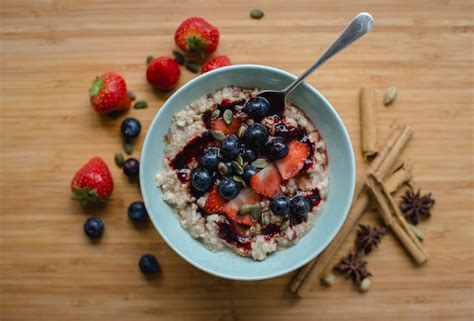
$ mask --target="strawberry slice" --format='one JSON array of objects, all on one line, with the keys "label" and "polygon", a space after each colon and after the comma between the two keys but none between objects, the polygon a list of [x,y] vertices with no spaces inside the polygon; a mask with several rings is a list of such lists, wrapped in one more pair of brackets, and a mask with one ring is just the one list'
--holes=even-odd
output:
[{"label": "strawberry slice", "polygon": [[282,179],[278,170],[274,164],[271,164],[266,167],[253,176],[250,181],[250,185],[255,192],[266,197],[271,198],[281,191],[281,187]]},{"label": "strawberry slice", "polygon": [[260,202],[260,196],[250,189],[243,189],[237,196],[237,197],[230,201],[222,208],[222,212],[223,212],[233,221],[237,223],[246,225],[251,226],[255,225],[257,223],[252,221],[249,214],[244,216],[240,216],[237,214],[239,210],[243,205],[247,204],[252,205]]},{"label": "strawberry slice", "polygon": [[304,166],[305,161],[308,156],[310,151],[308,146],[306,144],[296,141],[291,141],[288,145],[289,151],[287,155],[282,159],[276,161],[275,163],[281,176],[284,180],[290,179],[298,174]]},{"label": "strawberry slice", "polygon": [[233,119],[230,125],[226,124],[223,119],[217,119],[212,121],[211,124],[211,130],[214,131],[220,131],[226,136],[237,132],[241,125],[241,121],[239,119],[233,118]]},{"label": "strawberry slice", "polygon": [[220,195],[218,191],[217,184],[215,184],[209,193],[208,198],[204,207],[205,211],[209,213],[220,213],[223,207],[226,203],[225,199],[223,199]]}]

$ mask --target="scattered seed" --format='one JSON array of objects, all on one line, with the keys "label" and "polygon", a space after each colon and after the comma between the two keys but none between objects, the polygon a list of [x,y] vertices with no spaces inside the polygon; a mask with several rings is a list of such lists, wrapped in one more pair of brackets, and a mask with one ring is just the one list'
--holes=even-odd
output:
[{"label": "scattered seed", "polygon": [[180,65],[184,65],[185,61],[185,57],[178,51],[177,50],[173,50],[172,52],[175,58],[175,61]]},{"label": "scattered seed", "polygon": [[261,208],[259,204],[254,204],[256,205],[253,205],[251,210],[250,213],[251,220],[254,222],[257,222],[259,220],[261,213]]},{"label": "scattered seed", "polygon": [[252,205],[248,204],[243,205],[239,210],[238,213],[239,216],[243,216],[249,213],[252,209]]},{"label": "scattered seed", "polygon": [[230,125],[232,122],[233,114],[231,110],[230,109],[226,109],[223,114],[223,119],[226,125]]},{"label": "scattered seed", "polygon": [[218,158],[222,159],[226,158],[225,157],[222,152],[220,148],[216,148]]},{"label": "scattered seed", "polygon": [[365,292],[369,290],[370,286],[371,283],[369,278],[364,278],[361,282],[359,287],[362,292]]},{"label": "scattered seed", "polygon": [[122,145],[124,149],[125,152],[129,155],[131,155],[133,151],[133,147],[131,143],[124,139],[122,141]]},{"label": "scattered seed", "polygon": [[284,220],[283,221],[280,226],[280,230],[283,231],[284,231],[289,227],[290,221],[288,218]]},{"label": "scattered seed", "polygon": [[262,158],[260,158],[258,159],[253,162],[252,161],[252,165],[256,167],[257,168],[263,169],[264,168],[268,165],[268,162],[264,159]]},{"label": "scattered seed", "polygon": [[236,161],[239,165],[243,167],[244,166],[244,162],[242,156],[240,154],[236,157]]},{"label": "scattered seed", "polygon": [[147,63],[147,65],[155,58],[151,55],[148,55],[146,59]]},{"label": "scattered seed", "polygon": [[247,128],[247,126],[245,125],[241,125],[238,130],[237,133],[238,138],[241,139],[243,138],[246,132]]},{"label": "scattered seed", "polygon": [[264,12],[258,9],[255,9],[250,12],[250,17],[254,19],[260,19],[264,16]]},{"label": "scattered seed", "polygon": [[236,161],[232,161],[232,166],[234,170],[238,175],[242,175],[244,171],[243,167]]},{"label": "scattered seed", "polygon": [[119,117],[121,117],[119,116],[123,113],[120,111],[114,111],[106,114],[113,119],[115,119]]},{"label": "scattered seed", "polygon": [[270,221],[270,213],[268,212],[263,212],[261,216],[261,223],[262,227],[265,227],[269,225]]},{"label": "scattered seed", "polygon": [[227,166],[222,162],[219,162],[217,170],[218,172],[221,176],[225,176],[227,174],[228,170]]},{"label": "scattered seed", "polygon": [[135,103],[133,106],[134,109],[144,109],[148,107],[148,103],[147,102],[143,100],[140,100],[136,102]]},{"label": "scattered seed", "polygon": [[134,92],[130,91],[127,91],[127,93],[129,97],[132,101],[135,101],[136,100],[136,96]]},{"label": "scattered seed", "polygon": [[384,95],[384,97],[383,102],[385,106],[389,106],[390,105],[396,100],[397,94],[397,90],[395,87],[392,87],[388,88]]},{"label": "scattered seed", "polygon": [[321,280],[324,285],[328,287],[332,286],[334,283],[336,278],[334,274],[332,273],[328,273],[330,274],[325,275]]},{"label": "scattered seed", "polygon": [[121,168],[123,166],[124,162],[124,157],[122,153],[118,152],[115,155],[115,161],[117,165],[117,166]]},{"label": "scattered seed", "polygon": [[235,175],[233,176],[233,180],[237,182],[242,184],[244,187],[245,188],[247,187],[245,182],[242,178],[241,176]]},{"label": "scattered seed", "polygon": [[194,73],[198,73],[200,69],[200,67],[198,63],[194,61],[190,60],[186,62],[185,66],[190,72]]},{"label": "scattered seed", "polygon": [[423,234],[422,234],[421,230],[418,229],[415,225],[409,224],[412,230],[416,236],[420,241],[424,241],[424,239],[425,239]]},{"label": "scattered seed", "polygon": [[214,138],[215,139],[219,141],[220,141],[224,140],[225,136],[222,132],[223,131],[215,131],[213,132],[212,133],[212,134]]},{"label": "scattered seed", "polygon": [[220,111],[221,110],[217,109],[213,111],[211,115],[211,120],[213,120],[217,119],[220,115]]}]

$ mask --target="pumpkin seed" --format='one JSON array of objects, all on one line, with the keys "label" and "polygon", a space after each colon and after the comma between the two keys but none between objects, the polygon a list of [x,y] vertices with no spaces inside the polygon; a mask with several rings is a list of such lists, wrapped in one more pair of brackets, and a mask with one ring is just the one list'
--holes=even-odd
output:
[{"label": "pumpkin seed", "polygon": [[147,65],[154,59],[154,56],[150,55],[148,55],[146,59]]},{"label": "pumpkin seed", "polygon": [[225,158],[220,148],[216,148],[218,158],[223,159]]},{"label": "pumpkin seed", "polygon": [[332,273],[328,273],[330,274],[325,275],[321,280],[324,285],[328,287],[332,286],[334,283],[336,278],[334,274]]},{"label": "pumpkin seed", "polygon": [[220,111],[221,110],[217,109],[213,111],[211,115],[211,120],[213,120],[217,119],[220,115]]},{"label": "pumpkin seed", "polygon": [[216,131],[212,132],[212,134],[214,138],[215,139],[219,141],[220,141],[224,140],[225,136],[221,131]]},{"label": "pumpkin seed", "polygon": [[172,52],[174,56],[176,62],[180,65],[184,65],[185,61],[185,57],[178,51],[177,50],[173,50]]},{"label": "pumpkin seed", "polygon": [[231,110],[230,109],[226,109],[223,114],[223,119],[225,123],[225,124],[229,126],[232,122],[233,114]]},{"label": "pumpkin seed", "polygon": [[115,155],[115,161],[117,165],[117,166],[121,168],[123,166],[124,162],[124,157],[122,153],[118,152]]},{"label": "pumpkin seed", "polygon": [[244,171],[243,167],[236,161],[232,161],[232,166],[234,170],[238,175],[242,175]]},{"label": "pumpkin seed", "polygon": [[219,162],[217,170],[218,172],[221,176],[225,176],[227,174],[228,170],[227,166],[222,162]]},{"label": "pumpkin seed", "polygon": [[190,72],[197,73],[199,72],[200,68],[198,63],[194,61],[190,60],[186,62],[185,66]]},{"label": "pumpkin seed", "polygon": [[251,210],[250,213],[251,220],[254,222],[257,222],[259,220],[261,213],[261,209],[259,204],[254,204],[256,205],[253,205]]},{"label": "pumpkin seed", "polygon": [[252,165],[256,167],[257,168],[263,169],[264,168],[268,165],[268,162],[264,159],[262,158],[260,158],[258,159],[253,162],[252,161]]},{"label": "pumpkin seed", "polygon": [[362,292],[365,292],[369,290],[370,286],[371,283],[369,278],[364,278],[361,282],[359,287]]},{"label": "pumpkin seed", "polygon": [[262,212],[261,219],[261,223],[262,227],[265,227],[269,225],[270,221],[270,213],[268,212],[264,212],[263,214]]},{"label": "pumpkin seed", "polygon": [[242,206],[239,210],[237,214],[240,216],[243,216],[249,213],[252,209],[252,205],[248,204],[246,204]]},{"label": "pumpkin seed", "polygon": [[138,101],[133,105],[134,110],[135,109],[144,109],[148,107],[148,103],[146,101],[142,100]]},{"label": "pumpkin seed", "polygon": [[264,16],[264,12],[258,9],[255,9],[250,12],[250,17],[254,19],[260,19]]},{"label": "pumpkin seed", "polygon": [[288,218],[286,219],[281,223],[280,228],[281,231],[284,231],[289,227],[290,221]]},{"label": "pumpkin seed", "polygon": [[388,88],[384,95],[384,97],[383,102],[385,106],[389,106],[390,105],[396,100],[397,94],[397,90],[395,87],[392,87]]},{"label": "pumpkin seed", "polygon": [[242,156],[239,154],[236,158],[236,162],[241,166],[243,167],[244,163]]},{"label": "pumpkin seed", "polygon": [[424,241],[424,236],[421,231],[421,230],[418,229],[415,225],[409,224],[416,237],[421,241]]},{"label": "pumpkin seed", "polygon": [[241,125],[238,130],[237,133],[238,138],[243,139],[243,138],[245,135],[247,128],[247,126],[245,125]]},{"label": "pumpkin seed", "polygon": [[122,139],[122,145],[124,149],[125,152],[129,155],[131,155],[133,151],[133,146],[128,141],[124,139],[123,141]]},{"label": "pumpkin seed", "polygon": [[244,187],[245,189],[247,186],[245,182],[242,178],[241,176],[234,175],[233,178],[233,180],[237,182],[242,184]]},{"label": "pumpkin seed", "polygon": [[132,101],[135,101],[136,100],[136,96],[134,92],[130,91],[127,91],[127,93],[129,97]]}]

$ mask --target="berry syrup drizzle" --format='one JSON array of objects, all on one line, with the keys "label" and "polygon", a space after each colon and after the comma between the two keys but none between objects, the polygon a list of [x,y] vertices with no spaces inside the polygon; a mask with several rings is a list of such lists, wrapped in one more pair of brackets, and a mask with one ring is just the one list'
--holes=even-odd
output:
[{"label": "berry syrup drizzle", "polygon": [[234,245],[239,248],[241,248],[247,251],[251,250],[251,243],[250,239],[241,235],[238,230],[237,226],[233,223],[227,220],[223,221],[217,221],[218,231],[218,236],[229,244]]}]

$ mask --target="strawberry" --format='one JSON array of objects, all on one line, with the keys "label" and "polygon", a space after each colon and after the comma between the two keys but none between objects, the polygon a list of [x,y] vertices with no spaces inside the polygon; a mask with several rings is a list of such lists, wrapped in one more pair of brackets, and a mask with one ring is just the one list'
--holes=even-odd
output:
[{"label": "strawberry", "polygon": [[310,151],[308,146],[306,144],[296,141],[291,141],[288,145],[289,151],[287,155],[282,159],[276,161],[275,163],[283,179],[287,180],[297,175],[301,170],[304,166],[305,161],[308,156]]},{"label": "strawberry", "polygon": [[233,119],[230,125],[226,124],[223,119],[216,119],[211,122],[211,130],[214,131],[220,131],[225,135],[235,134],[238,130],[240,127],[242,123],[239,119],[233,118]]},{"label": "strawberry", "polygon": [[277,194],[281,191],[281,187],[282,179],[278,170],[274,164],[270,164],[250,178],[250,184],[253,190],[257,193],[266,197],[271,198]]},{"label": "strawberry", "polygon": [[91,106],[99,113],[108,113],[116,111],[124,111],[129,109],[131,105],[131,100],[128,95],[127,88],[124,78],[120,75],[114,72],[107,72],[93,81],[89,90]]},{"label": "strawberry", "polygon": [[217,184],[215,184],[209,193],[208,198],[204,207],[205,211],[209,213],[220,213],[222,209],[226,202],[220,195],[218,191]]},{"label": "strawberry", "polygon": [[242,206],[247,204],[252,205],[260,202],[260,198],[255,192],[250,189],[243,189],[234,199],[230,201],[222,208],[222,212],[223,212],[233,221],[237,223],[246,225],[251,226],[257,223],[252,221],[249,214],[243,216],[239,216],[238,213],[239,210]]},{"label": "strawberry", "polygon": [[183,21],[178,27],[175,33],[175,41],[178,47],[184,51],[189,53],[193,53],[195,52],[203,54],[210,54],[216,51],[219,41],[219,33],[218,29],[202,18],[198,17],[192,17]]},{"label": "strawberry", "polygon": [[169,90],[173,88],[179,80],[181,73],[179,66],[175,60],[171,58],[167,57],[159,57],[154,59],[148,64],[146,74],[147,80],[150,85],[156,88],[163,90]]},{"label": "strawberry", "polygon": [[201,74],[220,68],[231,65],[231,61],[230,60],[227,56],[223,55],[221,55],[213,58],[203,65],[202,69],[201,70]]},{"label": "strawberry", "polygon": [[95,157],[90,160],[82,167],[77,171],[71,183],[71,189],[74,195],[72,199],[80,201],[81,205],[86,205],[90,203],[102,203],[110,196],[113,190],[113,181],[108,167],[104,161],[99,157]]}]

